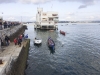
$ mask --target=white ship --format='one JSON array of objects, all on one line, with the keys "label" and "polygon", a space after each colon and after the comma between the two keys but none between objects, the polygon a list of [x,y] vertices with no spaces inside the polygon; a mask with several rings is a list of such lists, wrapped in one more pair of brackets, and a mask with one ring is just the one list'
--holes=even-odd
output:
[{"label": "white ship", "polygon": [[58,29],[58,25],[57,25],[59,20],[58,13],[56,12],[43,12],[43,8],[37,8],[36,21],[34,27],[34,28],[45,29]]}]

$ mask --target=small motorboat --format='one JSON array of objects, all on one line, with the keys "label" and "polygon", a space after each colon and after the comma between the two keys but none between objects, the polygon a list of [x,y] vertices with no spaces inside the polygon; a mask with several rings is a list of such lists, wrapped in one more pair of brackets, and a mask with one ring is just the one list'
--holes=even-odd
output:
[{"label": "small motorboat", "polygon": [[65,34],[65,32],[60,30],[60,34],[66,35]]},{"label": "small motorboat", "polygon": [[48,47],[52,50],[54,50],[55,49],[55,45],[54,41],[50,38],[49,37],[47,41]]},{"label": "small motorboat", "polygon": [[35,38],[34,43],[35,44],[41,44],[42,42],[42,40],[40,39]]}]

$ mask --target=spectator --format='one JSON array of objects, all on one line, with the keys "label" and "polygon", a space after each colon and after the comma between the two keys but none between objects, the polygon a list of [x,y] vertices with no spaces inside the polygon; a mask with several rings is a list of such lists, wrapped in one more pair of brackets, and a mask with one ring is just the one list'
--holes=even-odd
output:
[{"label": "spectator", "polygon": [[28,38],[28,34],[24,36],[26,37],[24,38]]},{"label": "spectator", "polygon": [[4,43],[3,34],[1,38],[0,36],[1,46],[4,46]]},{"label": "spectator", "polygon": [[10,43],[10,39],[6,34],[5,39],[6,45],[7,47]]},{"label": "spectator", "polygon": [[18,39],[18,44],[20,48],[21,46],[21,41],[19,37]]},{"label": "spectator", "polygon": [[22,40],[24,40],[24,32],[22,35]]},{"label": "spectator", "polygon": [[19,38],[22,43],[22,35],[20,35]]},{"label": "spectator", "polygon": [[1,49],[1,37],[0,39],[0,51]]},{"label": "spectator", "polygon": [[15,45],[17,45],[18,41],[16,37],[14,40]]},{"label": "spectator", "polygon": [[4,29],[7,28],[7,22],[5,20],[4,25]]},{"label": "spectator", "polygon": [[2,30],[2,21],[0,21],[0,30]]}]

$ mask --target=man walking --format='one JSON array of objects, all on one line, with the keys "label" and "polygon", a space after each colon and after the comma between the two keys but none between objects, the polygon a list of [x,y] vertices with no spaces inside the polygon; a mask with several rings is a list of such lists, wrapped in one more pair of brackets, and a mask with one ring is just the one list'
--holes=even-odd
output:
[{"label": "man walking", "polygon": [[10,45],[9,44],[10,39],[6,34],[5,38],[6,46]]}]

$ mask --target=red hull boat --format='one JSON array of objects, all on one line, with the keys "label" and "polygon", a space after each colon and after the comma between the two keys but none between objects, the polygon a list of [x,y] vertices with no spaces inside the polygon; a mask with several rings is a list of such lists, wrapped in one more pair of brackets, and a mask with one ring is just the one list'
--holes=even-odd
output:
[{"label": "red hull boat", "polygon": [[65,32],[60,30],[60,34],[66,35],[65,34]]}]

